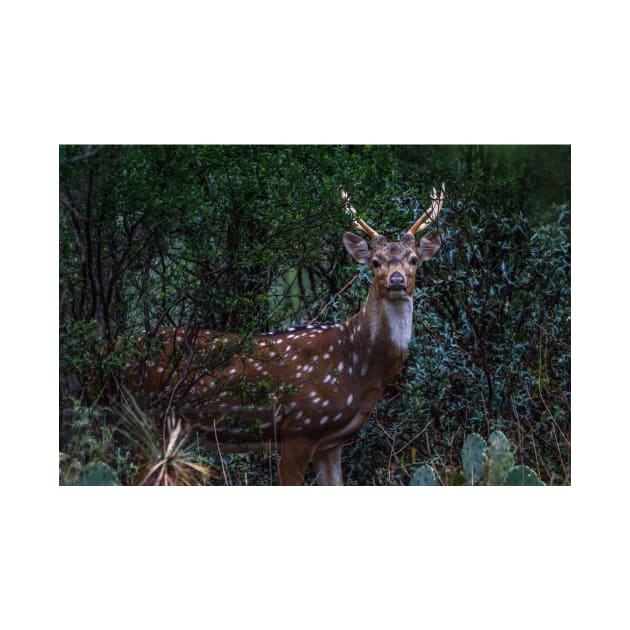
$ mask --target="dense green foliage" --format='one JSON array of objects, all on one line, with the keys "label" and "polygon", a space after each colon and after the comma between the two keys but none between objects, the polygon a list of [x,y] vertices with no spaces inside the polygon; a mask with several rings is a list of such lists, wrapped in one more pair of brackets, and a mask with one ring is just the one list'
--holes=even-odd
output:
[{"label": "dense green foliage", "polygon": [[[343,319],[356,312],[371,280],[368,268],[353,268],[341,244],[342,233],[353,227],[339,200],[340,186],[351,192],[353,205],[382,233],[392,237],[407,229],[427,203],[429,189],[445,180],[448,197],[439,225],[445,242],[438,256],[419,271],[414,336],[406,365],[361,433],[344,451],[343,465],[347,484],[408,484],[418,465],[430,462],[442,480],[461,468],[460,452],[466,435],[475,432],[487,436],[499,428],[514,446],[515,463],[530,465],[545,483],[570,484],[570,147],[504,147],[158,146],[98,147],[64,146],[60,148],[60,444],[64,462],[76,462],[75,469],[91,462],[107,463],[121,483],[132,483],[140,466],[133,442],[113,438],[103,408],[112,378],[122,368],[131,334],[169,324],[198,326],[247,336],[308,321],[324,323]],[[215,462],[230,483],[274,483],[274,455],[229,456],[220,464],[210,455],[196,452],[194,462]],[[358,280],[339,293],[358,270]]]}]

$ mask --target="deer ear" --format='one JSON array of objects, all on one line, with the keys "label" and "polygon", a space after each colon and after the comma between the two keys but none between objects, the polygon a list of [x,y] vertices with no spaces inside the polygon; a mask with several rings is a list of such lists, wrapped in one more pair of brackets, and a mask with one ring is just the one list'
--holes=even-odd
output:
[{"label": "deer ear", "polygon": [[370,252],[368,244],[360,237],[347,231],[343,236],[343,242],[345,247],[348,252],[357,263],[367,264],[369,261],[369,256]]},{"label": "deer ear", "polygon": [[421,238],[417,245],[417,250],[421,261],[429,260],[435,255],[440,248],[442,243],[441,236],[435,232],[431,232]]}]

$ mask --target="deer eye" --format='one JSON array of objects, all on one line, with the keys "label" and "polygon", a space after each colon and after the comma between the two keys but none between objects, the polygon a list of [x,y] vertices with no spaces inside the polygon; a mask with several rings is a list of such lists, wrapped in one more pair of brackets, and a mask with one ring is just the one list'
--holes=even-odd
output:
[{"label": "deer eye", "polygon": [[418,261],[417,257],[416,256],[412,256],[410,259],[411,266],[412,265],[417,265]]},{"label": "deer eye", "polygon": [[375,269],[380,267],[380,262],[376,259],[375,258],[372,262],[372,264]]}]

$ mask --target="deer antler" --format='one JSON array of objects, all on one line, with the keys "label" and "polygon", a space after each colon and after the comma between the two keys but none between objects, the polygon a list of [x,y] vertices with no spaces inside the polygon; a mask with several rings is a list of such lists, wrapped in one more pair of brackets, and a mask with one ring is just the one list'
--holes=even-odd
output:
[{"label": "deer antler", "polygon": [[441,210],[445,199],[445,184],[442,183],[439,200],[435,188],[433,188],[431,207],[415,222],[407,232],[413,236],[425,229],[430,225],[435,222],[437,216]]},{"label": "deer antler", "polygon": [[367,234],[373,239],[379,236],[378,232],[372,228],[363,220],[359,217],[357,212],[350,203],[350,198],[347,192],[341,189],[341,196],[344,202],[344,205],[347,213],[350,214],[353,218],[354,223],[357,228],[363,231]]}]

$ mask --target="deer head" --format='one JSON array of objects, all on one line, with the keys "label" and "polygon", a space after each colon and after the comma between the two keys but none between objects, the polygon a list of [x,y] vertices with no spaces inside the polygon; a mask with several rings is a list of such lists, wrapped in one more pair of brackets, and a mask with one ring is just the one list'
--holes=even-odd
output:
[{"label": "deer head", "polygon": [[[432,258],[441,246],[441,237],[436,233],[429,233],[416,242],[416,235],[434,222],[443,206],[445,189],[443,183],[439,199],[434,188],[431,206],[397,242],[390,242],[358,217],[356,210],[350,205],[348,193],[342,192],[347,211],[352,215],[356,226],[371,238],[371,245],[354,233],[345,233],[343,239],[346,250],[357,263],[370,265],[374,274],[374,280],[371,286],[366,307],[371,309],[370,317],[375,335],[380,331],[391,329],[390,339],[397,350],[406,351],[411,335],[411,319],[416,276],[419,264]],[[376,326],[374,322],[386,322],[388,326]]]},{"label": "deer head", "polygon": [[441,237],[436,233],[428,234],[416,242],[415,235],[425,229],[435,221],[443,205],[445,188],[443,184],[439,200],[434,188],[431,206],[397,242],[391,243],[358,217],[355,209],[350,205],[348,193],[342,192],[347,211],[354,217],[355,225],[371,237],[371,247],[366,241],[352,233],[345,233],[343,239],[346,249],[357,263],[368,264],[373,268],[377,290],[380,298],[394,300],[412,296],[415,285],[415,277],[419,263],[432,258],[441,246]]}]

